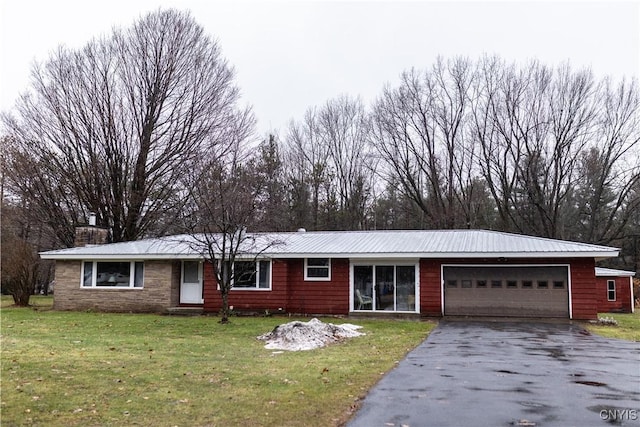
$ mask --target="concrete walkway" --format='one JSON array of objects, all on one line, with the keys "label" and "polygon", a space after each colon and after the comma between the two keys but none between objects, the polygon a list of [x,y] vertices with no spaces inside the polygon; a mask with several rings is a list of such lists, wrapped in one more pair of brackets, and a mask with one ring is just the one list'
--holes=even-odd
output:
[{"label": "concrete walkway", "polygon": [[573,426],[640,425],[640,344],[591,335],[580,326],[568,324],[479,322],[445,322],[438,326],[423,343],[410,353],[370,391],[359,410],[347,425],[351,427],[400,426],[416,427],[421,426],[454,427],[471,426]]}]

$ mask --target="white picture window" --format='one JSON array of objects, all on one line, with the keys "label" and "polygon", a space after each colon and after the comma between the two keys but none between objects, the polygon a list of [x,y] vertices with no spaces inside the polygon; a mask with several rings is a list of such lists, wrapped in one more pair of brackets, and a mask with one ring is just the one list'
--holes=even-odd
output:
[{"label": "white picture window", "polygon": [[308,281],[327,281],[331,280],[331,262],[330,258],[306,258],[304,268],[304,279]]},{"label": "white picture window", "polygon": [[138,261],[84,261],[82,268],[82,279],[81,286],[87,288],[142,288],[144,280],[144,262]]}]

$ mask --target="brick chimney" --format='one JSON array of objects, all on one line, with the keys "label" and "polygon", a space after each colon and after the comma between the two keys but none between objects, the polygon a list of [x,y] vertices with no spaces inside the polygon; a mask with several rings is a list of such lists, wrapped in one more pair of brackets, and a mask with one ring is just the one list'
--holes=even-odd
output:
[{"label": "brick chimney", "polygon": [[98,245],[107,243],[108,239],[109,231],[108,229],[96,226],[96,215],[93,213],[89,213],[89,225],[81,226],[76,227],[74,245],[76,247],[83,247],[89,245]]}]

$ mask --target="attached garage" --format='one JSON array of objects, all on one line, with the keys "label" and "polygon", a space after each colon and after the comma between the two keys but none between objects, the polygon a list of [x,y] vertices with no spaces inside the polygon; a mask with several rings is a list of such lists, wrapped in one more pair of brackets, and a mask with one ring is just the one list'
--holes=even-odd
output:
[{"label": "attached garage", "polygon": [[569,265],[543,265],[503,266],[469,265],[465,266],[450,265],[442,267],[444,298],[444,316],[500,316],[569,318]]}]

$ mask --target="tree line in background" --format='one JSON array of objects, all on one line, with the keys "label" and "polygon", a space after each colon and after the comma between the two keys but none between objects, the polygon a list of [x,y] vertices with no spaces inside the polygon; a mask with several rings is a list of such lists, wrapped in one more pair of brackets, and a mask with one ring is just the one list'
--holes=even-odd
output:
[{"label": "tree line in background", "polygon": [[567,65],[553,69],[535,61],[523,66],[511,65],[497,57],[486,57],[474,62],[464,58],[440,59],[429,70],[411,70],[402,74],[399,85],[385,87],[373,105],[366,106],[357,98],[343,96],[307,110],[302,119],[293,121],[280,140],[272,136],[261,144],[255,154],[255,172],[265,175],[254,229],[291,230],[301,226],[311,230],[342,229],[429,229],[482,228],[622,247],[621,266],[638,269],[638,239],[640,232],[640,93],[636,81],[613,82],[596,78],[587,70],[574,71]]},{"label": "tree line in background", "polygon": [[[567,64],[555,68],[533,61],[524,65],[511,64],[498,57],[438,59],[430,69],[405,71],[396,84],[384,86],[376,100],[367,106],[358,98],[344,95],[311,108],[285,128],[255,143],[255,121],[250,108],[240,106],[233,68],[224,59],[216,42],[186,13],[169,10],[149,14],[130,27],[93,40],[80,50],[60,49],[33,70],[31,90],[18,100],[13,112],[2,116],[2,258],[3,280],[45,281],[51,269],[37,269],[37,257],[26,258],[17,248],[30,252],[73,245],[75,225],[86,222],[89,211],[97,214],[99,224],[110,228],[112,241],[128,241],[152,236],[201,231],[292,231],[301,227],[311,230],[418,229],[483,228],[622,247],[622,257],[617,266],[638,270],[640,222],[640,91],[636,80],[597,79],[589,70],[574,70]],[[20,259],[29,259],[30,269],[6,270]]]}]

